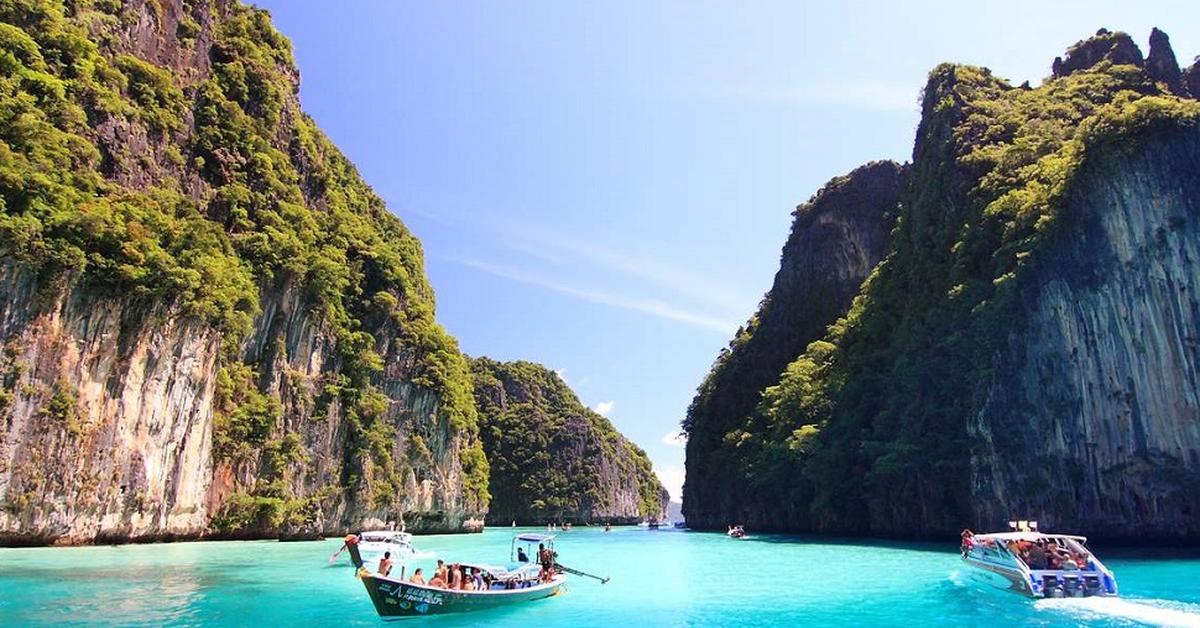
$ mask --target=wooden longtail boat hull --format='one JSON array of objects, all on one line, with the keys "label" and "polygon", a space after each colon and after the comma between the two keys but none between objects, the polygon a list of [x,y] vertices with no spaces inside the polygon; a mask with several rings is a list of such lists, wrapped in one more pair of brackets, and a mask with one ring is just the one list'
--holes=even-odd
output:
[{"label": "wooden longtail boat hull", "polygon": [[363,573],[360,577],[380,617],[402,617],[465,612],[491,609],[553,596],[559,593],[565,579],[562,575],[556,576],[551,582],[524,589],[485,591],[450,591]]}]

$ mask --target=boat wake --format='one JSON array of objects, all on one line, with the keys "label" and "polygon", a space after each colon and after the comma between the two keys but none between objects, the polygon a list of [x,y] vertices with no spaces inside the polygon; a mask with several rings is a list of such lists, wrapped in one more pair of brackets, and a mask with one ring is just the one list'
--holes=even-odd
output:
[{"label": "boat wake", "polygon": [[1091,597],[1087,598],[1073,598],[1041,599],[1034,603],[1037,610],[1049,610],[1070,613],[1085,621],[1092,620],[1116,619],[1161,626],[1200,628],[1200,605],[1166,600]]}]

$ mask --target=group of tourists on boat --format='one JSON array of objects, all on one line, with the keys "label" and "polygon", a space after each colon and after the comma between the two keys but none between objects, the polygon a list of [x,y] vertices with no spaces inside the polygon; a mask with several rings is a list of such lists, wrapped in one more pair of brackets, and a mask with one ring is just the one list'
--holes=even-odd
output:
[{"label": "group of tourists on boat", "polygon": [[1024,539],[1000,539],[984,538],[977,541],[973,532],[965,528],[961,534],[962,541],[961,550],[965,556],[977,543],[994,548],[1001,545],[1011,554],[1026,564],[1032,570],[1088,570],[1090,557],[1088,553],[1060,545],[1054,538],[1046,537],[1034,540]]},{"label": "group of tourists on boat", "polygon": [[728,527],[727,535],[731,537],[736,538],[742,538],[746,536],[746,533],[742,525],[732,525]]},{"label": "group of tourists on boat", "polygon": [[[439,559],[433,576],[427,580],[423,568],[416,568],[408,579],[409,583],[440,589],[455,591],[485,591],[524,588],[534,585],[532,581],[511,578],[497,579],[493,574],[483,567],[457,563],[448,564],[443,560]],[[388,556],[380,562],[378,573],[383,576],[390,576],[393,564]],[[538,582],[548,582],[553,576],[553,567],[547,568],[543,565],[542,574],[539,578]]]}]

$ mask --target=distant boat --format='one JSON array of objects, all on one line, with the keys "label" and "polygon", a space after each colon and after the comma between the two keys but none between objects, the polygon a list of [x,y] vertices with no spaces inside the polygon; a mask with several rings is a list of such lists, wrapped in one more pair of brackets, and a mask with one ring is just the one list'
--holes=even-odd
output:
[{"label": "distant boat", "polygon": [[687,527],[686,522],[684,521],[675,521],[672,526],[676,529],[686,529]]},{"label": "distant boat", "polygon": [[349,546],[351,538],[355,539],[357,550],[363,561],[369,564],[376,563],[382,558],[385,553],[390,552],[392,560],[398,563],[404,563],[414,558],[433,557],[432,553],[418,552],[412,543],[413,535],[402,531],[376,530],[363,532],[346,537],[346,541],[341,548],[330,557],[330,565],[334,562],[337,556]]},{"label": "distant boat", "polygon": [[736,526],[731,526],[727,532],[727,535],[732,538],[739,539],[746,538],[746,533],[743,526],[738,525]]},{"label": "distant boat", "polygon": [[[460,563],[461,565],[482,572],[491,586],[485,590],[451,590],[370,573],[358,559],[359,575],[379,615],[388,618],[455,613],[490,609],[550,597],[559,593],[566,579],[564,566],[556,565],[559,570],[547,581],[540,580],[541,566],[535,563],[519,563],[515,561],[507,567],[478,563]],[[552,551],[554,535],[534,534],[521,534],[513,538],[513,552],[517,546],[530,546],[530,553],[535,545],[542,544]],[[351,547],[352,558],[357,551]]]},{"label": "distant boat", "polygon": [[961,549],[964,562],[976,569],[976,574],[993,584],[1034,598],[1117,596],[1118,590],[1115,576],[1086,546],[1086,537],[1074,535],[1042,533],[1038,531],[1036,522],[1022,522],[1010,524],[1017,531],[974,535],[965,530]]}]

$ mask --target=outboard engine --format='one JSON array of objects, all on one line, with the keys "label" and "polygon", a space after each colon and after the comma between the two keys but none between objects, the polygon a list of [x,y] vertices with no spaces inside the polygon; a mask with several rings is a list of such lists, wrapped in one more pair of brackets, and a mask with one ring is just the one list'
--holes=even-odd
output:
[{"label": "outboard engine", "polygon": [[1047,575],[1043,577],[1043,595],[1047,598],[1060,598],[1064,597],[1064,591],[1057,578],[1052,575]]},{"label": "outboard engine", "polygon": [[1074,576],[1066,576],[1064,579],[1064,587],[1066,596],[1071,597],[1084,597],[1084,591],[1078,578]]}]

